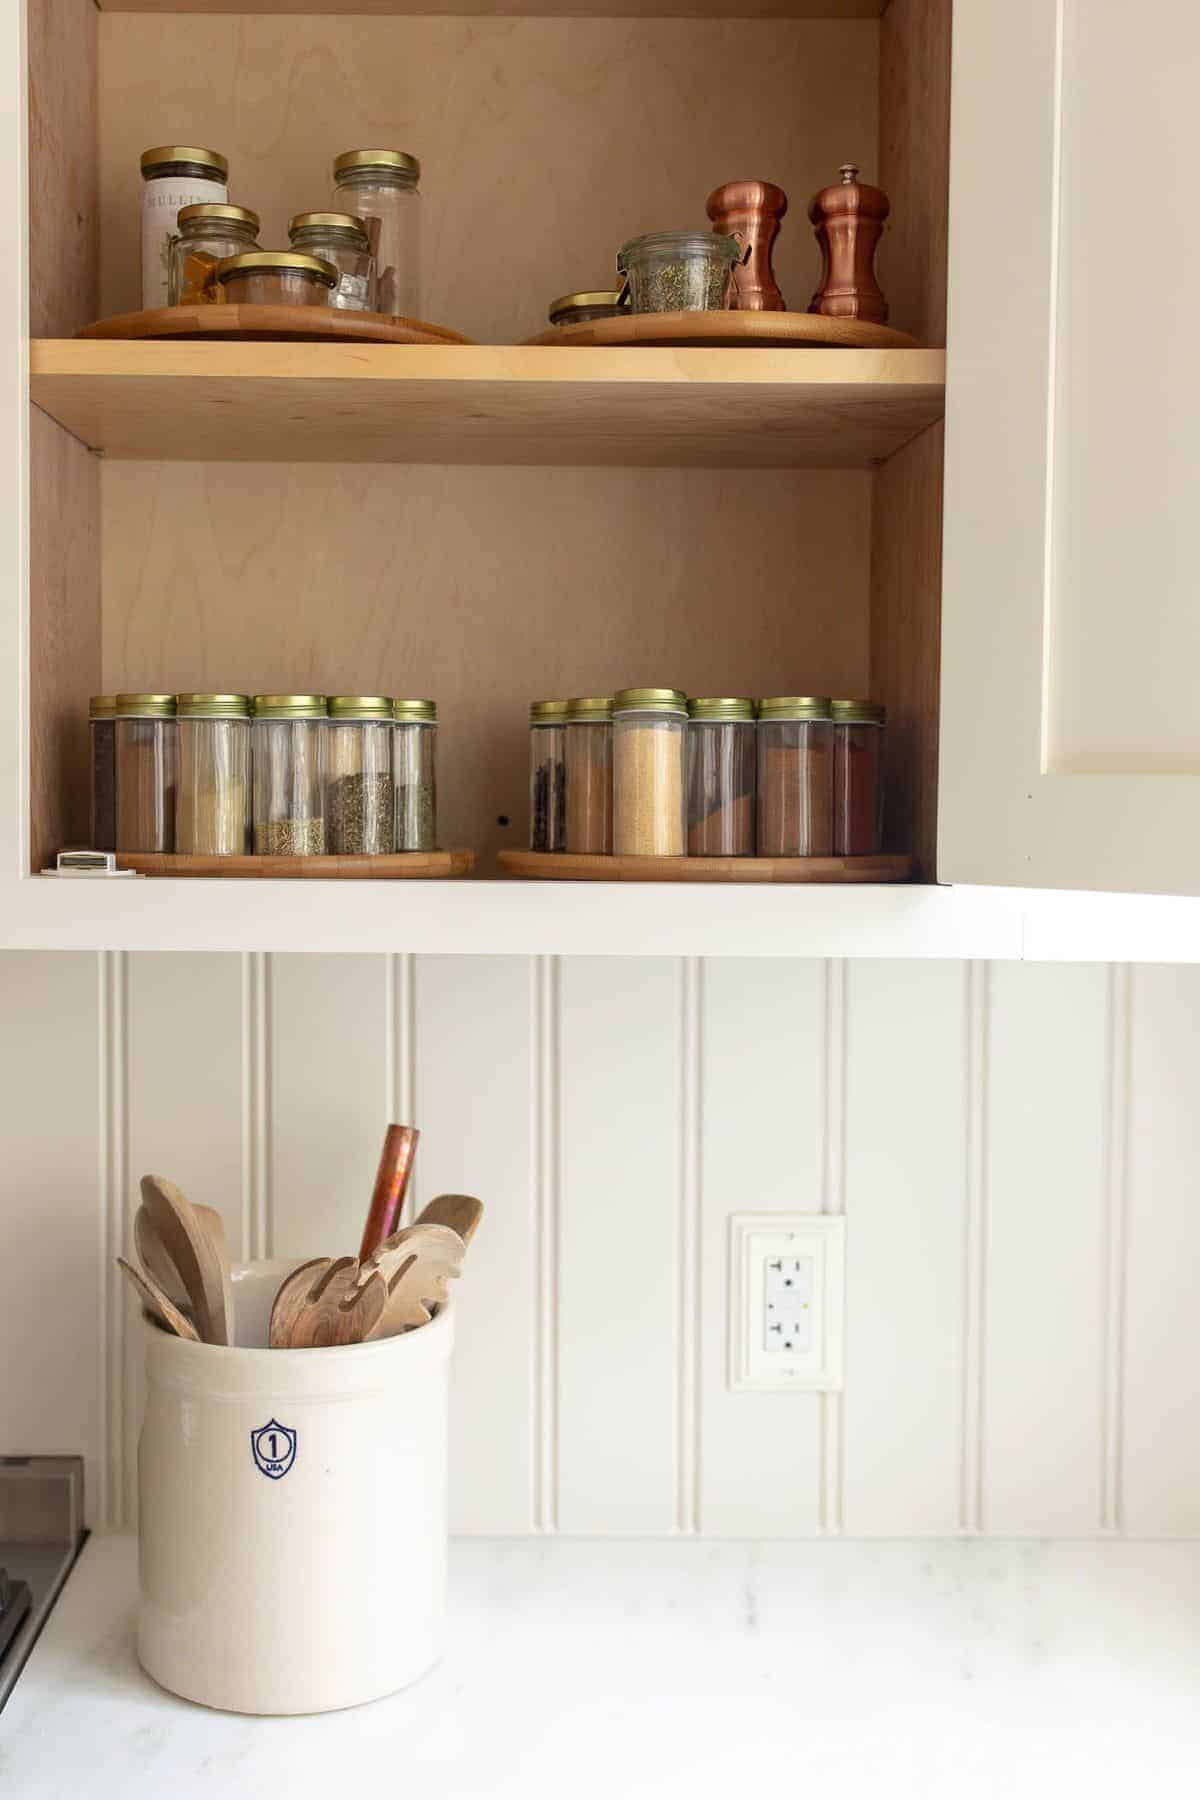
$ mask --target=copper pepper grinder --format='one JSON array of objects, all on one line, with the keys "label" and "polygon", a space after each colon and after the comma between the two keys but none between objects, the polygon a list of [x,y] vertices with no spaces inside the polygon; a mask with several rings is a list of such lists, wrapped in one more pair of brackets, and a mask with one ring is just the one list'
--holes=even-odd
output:
[{"label": "copper pepper grinder", "polygon": [[821,282],[808,310],[825,316],[886,323],[889,308],[874,274],[874,255],[891,207],[882,189],[858,182],[858,166],[846,163],[840,170],[841,182],[819,191],[808,210],[823,257]]},{"label": "copper pepper grinder", "polygon": [[786,304],[775,279],[771,262],[772,248],[788,205],[786,193],[773,183],[756,180],[737,180],[723,184],[711,193],[705,206],[715,232],[733,237],[744,253],[734,270],[735,295],[731,310],[786,310]]}]

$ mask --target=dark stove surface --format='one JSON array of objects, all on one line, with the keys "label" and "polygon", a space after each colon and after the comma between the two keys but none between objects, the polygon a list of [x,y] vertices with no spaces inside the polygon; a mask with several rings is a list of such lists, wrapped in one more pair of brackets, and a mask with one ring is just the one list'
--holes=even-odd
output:
[{"label": "dark stove surface", "polygon": [[0,1456],[0,1710],[4,1705],[85,1538],[83,1523],[83,1469],[81,1457]]}]

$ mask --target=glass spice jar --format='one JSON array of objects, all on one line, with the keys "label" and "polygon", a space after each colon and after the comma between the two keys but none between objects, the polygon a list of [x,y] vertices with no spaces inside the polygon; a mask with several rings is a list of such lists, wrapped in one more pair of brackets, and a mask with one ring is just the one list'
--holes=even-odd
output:
[{"label": "glass spice jar", "polygon": [[834,730],[834,854],[841,856],[877,855],[882,846],[883,790],[883,757],[886,716],[885,707],[865,701],[832,700]]},{"label": "glass spice jar", "polygon": [[393,711],[390,697],[363,695],[330,696],[325,740],[326,792],[326,837],[328,852],[337,855],[391,855],[394,845],[394,794],[392,759]]},{"label": "glass spice jar", "polygon": [[761,857],[827,857],[833,854],[833,729],[829,698],[788,696],[764,699],[759,703],[757,849]]},{"label": "glass spice jar", "polygon": [[178,743],[175,696],[170,694],[126,693],[116,695],[115,722],[116,793],[116,848],[118,852],[173,853],[175,846],[175,812],[178,760]]},{"label": "glass spice jar", "polygon": [[330,305],[330,291],[338,285],[338,271],[323,259],[291,252],[256,250],[222,260],[217,266],[216,279],[223,290],[225,301],[231,304],[265,304],[291,306]]},{"label": "glass spice jar", "polygon": [[340,310],[373,311],[375,306],[375,270],[365,223],[354,214],[342,212],[306,212],[294,216],[288,225],[289,240],[294,251],[323,259],[336,268],[339,279],[330,299],[330,305]]},{"label": "glass spice jar", "polygon": [[253,704],[253,839],[255,855],[278,856],[322,855],[326,849],[324,758],[327,699],[322,695],[290,694],[255,696]]},{"label": "glass spice jar", "polygon": [[379,313],[416,319],[420,312],[420,239],[419,160],[406,152],[384,149],[347,150],[334,159],[332,207],[358,216],[366,222],[376,273],[376,306]]},{"label": "glass spice jar", "polygon": [[258,248],[259,215],[250,209],[229,205],[203,203],[186,206],[178,213],[178,235],[172,239],[169,252],[168,305],[220,303],[226,296],[216,280],[217,266],[221,261]]},{"label": "glass spice jar", "polygon": [[617,268],[627,278],[630,310],[634,313],[720,310],[727,307],[732,291],[732,274],[741,252],[734,239],[713,232],[673,231],[648,234],[627,242],[618,253]]},{"label": "glass spice jar", "polygon": [[563,326],[619,316],[628,310],[624,303],[621,290],[604,291],[582,291],[565,295],[552,302],[548,310],[549,323],[553,326]]},{"label": "glass spice jar", "polygon": [[564,744],[565,790],[566,803],[565,848],[570,854],[612,854],[613,842],[613,764],[612,697],[572,698],[565,715]]},{"label": "glass spice jar", "polygon": [[90,844],[93,849],[111,852],[116,849],[116,696],[92,696],[89,702],[89,727],[91,784],[90,807]]},{"label": "glass spice jar", "polygon": [[179,749],[175,826],[176,854],[226,856],[249,854],[251,841],[250,747],[250,706],[248,696],[232,694],[181,694],[176,697]]},{"label": "glass spice jar", "polygon": [[140,158],[142,181],[141,208],[142,309],[154,309],[169,305],[169,249],[177,228],[177,214],[192,203],[228,203],[228,161],[222,154],[196,146],[164,145],[147,149]]},{"label": "glass spice jar", "polygon": [[530,704],[530,849],[535,852],[558,853],[565,850],[566,836],[565,722],[568,705],[567,700],[543,700]]},{"label": "glass spice jar", "polygon": [[395,831],[394,846],[397,852],[434,850],[437,846],[436,801],[437,704],[431,700],[398,698],[393,701],[393,759]]},{"label": "glass spice jar", "polygon": [[636,688],[618,692],[613,699],[614,849],[618,856],[683,856],[686,851],[685,751],[687,724],[687,697],[679,690],[668,688]]},{"label": "glass spice jar", "polygon": [[697,698],[688,701],[688,853],[692,856],[753,856],[755,847],[756,737],[754,701],[740,698]]}]

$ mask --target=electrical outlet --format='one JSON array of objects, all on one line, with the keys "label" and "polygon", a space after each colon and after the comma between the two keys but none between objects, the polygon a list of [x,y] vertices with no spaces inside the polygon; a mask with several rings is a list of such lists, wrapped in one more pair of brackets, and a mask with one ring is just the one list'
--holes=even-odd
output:
[{"label": "electrical outlet", "polygon": [[843,1384],[843,1340],[845,1219],[839,1216],[762,1214],[732,1216],[730,1238],[729,1386],[735,1390],[839,1390]]}]

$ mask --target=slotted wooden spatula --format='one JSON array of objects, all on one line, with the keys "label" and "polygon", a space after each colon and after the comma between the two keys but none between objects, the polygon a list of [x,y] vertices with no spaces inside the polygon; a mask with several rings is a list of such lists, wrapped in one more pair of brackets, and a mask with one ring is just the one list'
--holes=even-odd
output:
[{"label": "slotted wooden spatula", "polygon": [[382,1275],[372,1272],[360,1281],[360,1266],[354,1257],[344,1257],[334,1260],[325,1256],[302,1265],[284,1280],[276,1295],[270,1319],[269,1344],[272,1349],[293,1349],[352,1344],[366,1340],[381,1319],[387,1299],[387,1287]]},{"label": "slotted wooden spatula", "polygon": [[466,1247],[458,1233],[443,1224],[419,1222],[394,1234],[360,1265],[359,1282],[383,1279],[387,1295],[382,1315],[370,1334],[374,1338],[388,1337],[430,1322],[432,1307],[448,1299],[448,1281],[459,1276]]}]

